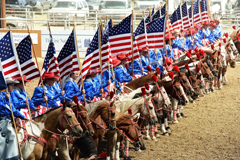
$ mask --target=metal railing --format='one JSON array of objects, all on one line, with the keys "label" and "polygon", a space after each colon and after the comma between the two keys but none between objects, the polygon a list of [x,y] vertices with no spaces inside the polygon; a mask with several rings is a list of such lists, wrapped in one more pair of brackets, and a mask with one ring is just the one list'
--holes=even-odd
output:
[{"label": "metal railing", "polygon": [[[82,11],[82,10],[75,12],[65,12],[61,11],[56,12],[44,11],[43,14],[40,10],[39,12],[35,11],[31,11],[28,9],[15,9],[13,10],[7,9],[7,13],[8,17],[6,18],[7,24],[11,24],[18,23],[25,24],[20,27],[16,26],[16,28],[21,29],[26,29],[27,24],[32,29],[43,30],[47,29],[47,23],[49,22],[53,29],[70,29],[73,24],[75,24],[77,29],[88,30],[96,30],[99,23],[100,18],[102,18],[103,22],[106,22],[106,17],[110,18],[110,15],[97,10],[93,11]],[[240,12],[234,12],[227,14],[224,12],[217,12],[213,13],[213,18],[221,18],[221,26],[224,28],[230,28],[233,24],[240,28]],[[112,14],[114,24],[118,23],[125,17],[132,13],[124,13],[116,12]],[[134,19],[133,24],[135,29],[137,27],[142,18],[143,14],[141,10],[135,10],[134,13]],[[0,20],[4,20],[1,17]]]}]

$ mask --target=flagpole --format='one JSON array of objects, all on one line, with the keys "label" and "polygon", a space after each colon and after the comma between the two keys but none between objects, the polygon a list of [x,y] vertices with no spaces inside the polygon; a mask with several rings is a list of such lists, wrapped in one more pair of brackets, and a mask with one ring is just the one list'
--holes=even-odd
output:
[{"label": "flagpole", "polygon": [[[60,71],[58,71],[59,73],[59,77],[60,85],[62,92],[64,89],[63,88],[61,76]],[[52,35],[51,32],[50,26],[48,21],[48,27],[50,35]],[[63,102],[65,102],[65,98],[63,94],[62,97],[63,95]]]},{"label": "flagpole", "polygon": [[192,25],[194,28],[194,9],[193,0],[192,1]]},{"label": "flagpole", "polygon": [[150,21],[152,21],[152,15],[151,14],[152,8],[149,8]]},{"label": "flagpole", "polygon": [[203,26],[202,16],[201,7],[200,0],[198,0],[199,4],[199,5],[200,16],[201,20]]},{"label": "flagpole", "polygon": [[209,14],[210,16],[211,21],[213,19],[212,15],[212,11],[211,13],[212,10],[212,6],[211,5],[211,11],[210,8],[210,3],[212,3],[208,0],[207,1],[208,16]]},{"label": "flagpole", "polygon": [[180,0],[180,8],[181,18],[182,28],[184,29],[183,23],[182,12],[182,5]]},{"label": "flagpole", "polygon": [[112,27],[114,27],[114,25],[112,15],[110,17],[112,21]]},{"label": "flagpole", "polygon": [[[170,33],[171,35],[169,24],[168,10],[168,2],[166,5],[166,9],[167,23],[168,30],[169,38],[169,48],[171,52],[171,59],[172,61],[172,57],[171,44],[171,38]],[[167,54],[166,52],[166,56],[169,56]]]},{"label": "flagpole", "polygon": [[[80,72],[82,87],[83,92],[84,90],[83,94],[84,100],[84,105],[86,105],[85,91],[83,81],[82,70],[82,66],[80,60],[79,62]],[[75,23],[73,23],[74,31],[74,33],[76,44],[78,44],[77,41],[76,31],[75,27]],[[77,53],[79,56],[79,50],[78,45],[76,45],[77,49]]]},{"label": "flagpole", "polygon": [[[40,78],[41,85],[43,89],[43,93],[45,97],[46,96],[44,87],[41,75],[39,68],[38,62],[34,48],[31,36],[30,35],[30,31],[28,25],[27,26],[27,27],[30,38],[32,46],[33,53],[34,55],[38,70]],[[46,105],[48,111],[48,104],[46,99]]]},{"label": "flagpole", "polygon": [[[10,96],[9,98],[9,105],[10,107],[12,120],[14,125],[14,129],[15,131],[18,144],[18,147],[20,155],[20,159],[23,158],[21,149],[19,141],[18,134],[17,135],[18,131],[17,130],[15,121],[13,111],[12,110],[12,106],[10,100]],[[10,93],[8,90],[7,88],[7,93]]]},{"label": "flagpole", "polygon": [[[150,63],[150,59],[149,52],[149,48],[147,46],[148,57],[149,65]],[[144,20],[144,24],[145,26],[143,27],[146,27],[145,22],[145,17]],[[143,12],[143,18],[144,16],[144,10]]]},{"label": "flagpole", "polygon": [[[99,49],[100,59],[100,63],[101,77],[101,92],[103,88],[102,81],[102,50],[101,41],[101,37],[102,29],[101,31],[102,22],[100,18],[99,30],[99,34],[98,32],[99,36],[98,35],[99,39],[98,41],[99,45]],[[103,93],[101,93],[101,98],[103,98]]]},{"label": "flagpole", "polygon": [[[30,118],[31,121],[32,119],[32,118],[29,105],[28,101],[28,97],[26,91],[25,84],[23,78],[22,71],[19,63],[18,54],[16,54],[17,64],[21,77],[22,82],[24,89],[24,93],[26,97],[26,101],[27,105],[25,106],[27,106]],[[14,46],[15,53],[17,53],[15,45]],[[11,26],[9,26],[9,30],[11,31]]]},{"label": "flagpole", "polygon": [[[163,56],[163,63],[165,60],[164,54],[165,52],[165,48],[166,44],[165,39],[166,35],[165,37],[166,31],[166,23],[168,23],[168,20],[166,15],[165,19],[164,32],[164,42],[163,53],[162,58]],[[167,64],[166,65],[167,67]]]},{"label": "flagpole", "polygon": [[131,40],[132,44],[131,42],[132,46],[132,75],[134,78],[134,55],[133,42],[133,35],[134,37],[133,32],[133,11],[132,9],[131,23],[132,36]]}]

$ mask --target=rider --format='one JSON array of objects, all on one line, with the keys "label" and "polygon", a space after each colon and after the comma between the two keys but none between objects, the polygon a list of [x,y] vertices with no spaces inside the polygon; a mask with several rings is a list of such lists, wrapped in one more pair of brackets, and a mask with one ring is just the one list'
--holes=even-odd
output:
[{"label": "rider", "polygon": [[202,28],[201,29],[200,31],[199,29],[199,37],[197,38],[201,39],[201,42],[206,45],[210,44],[209,43],[210,34],[210,30],[208,29],[209,25],[209,22],[208,21],[204,21],[203,24]]},{"label": "rider", "polygon": [[160,68],[160,69],[163,74],[163,66],[162,68],[163,64],[163,57],[161,53],[158,49],[154,49],[156,50],[153,50],[149,52],[150,58],[151,66],[156,69],[156,68]]},{"label": "rider", "polygon": [[215,19],[214,22],[215,22],[217,27],[216,26],[215,30],[220,38],[222,37],[221,25],[220,27],[219,23],[220,25],[220,19]]},{"label": "rider", "polygon": [[65,92],[60,90],[56,88],[55,83],[59,78],[59,76],[54,74],[53,72],[47,72],[49,73],[45,73],[43,78],[43,82],[45,94],[45,97],[44,95],[42,86],[36,87],[34,91],[34,93],[32,97],[32,101],[35,107],[36,107],[42,111],[35,113],[36,116],[40,114],[41,114],[45,113],[46,109],[46,101],[47,103],[49,108],[52,108],[60,106],[63,98],[62,95],[64,95]]},{"label": "rider", "polygon": [[79,101],[82,102],[84,101],[84,99],[83,95],[78,86],[76,82],[75,81],[78,77],[79,76],[78,71],[74,71],[64,80],[63,84],[63,88],[65,91],[65,100],[68,101],[72,101],[72,97],[75,96],[77,96]]},{"label": "rider", "polygon": [[186,33],[186,45],[188,49],[196,49],[194,48],[199,47],[202,46],[198,43],[200,42],[198,41],[196,36],[197,32],[197,31],[192,28],[189,28]]},{"label": "rider", "polygon": [[198,41],[198,45],[199,43],[202,47],[204,45],[201,41],[199,33],[199,30],[202,28],[198,25],[194,24],[194,29],[195,29],[197,33],[195,34],[196,38],[196,40]]},{"label": "rider", "polygon": [[214,23],[212,23],[209,25],[210,29],[210,35],[209,40],[211,43],[215,43],[217,40],[218,39],[220,38],[218,34],[215,30],[215,28],[217,28],[216,24]]},{"label": "rider", "polygon": [[[12,119],[11,118],[11,110],[12,107],[13,114],[15,118],[18,117],[19,117],[26,120],[28,119],[18,111],[15,107],[13,103],[13,98],[12,100],[11,95],[14,89],[14,84],[19,83],[19,82],[8,77],[9,78],[5,78],[5,81],[8,87],[8,94],[6,91],[2,92],[0,92],[0,131],[1,134],[0,139],[1,144],[0,155],[0,159],[18,159],[19,157],[18,148],[18,144],[15,131],[14,130],[11,123]],[[11,104],[11,108],[10,109],[10,107],[9,100]]]},{"label": "rider", "polygon": [[[139,59],[134,59],[134,67],[133,65],[134,69],[134,77],[137,78],[141,78],[139,77],[143,76],[144,69],[140,66],[142,65]],[[129,65],[128,71],[132,76],[132,60]],[[144,53],[143,52],[142,47],[138,47],[139,52],[140,56]]]},{"label": "rider", "polygon": [[126,55],[122,53],[117,56],[118,60],[119,60],[122,62],[120,63],[115,67],[114,68],[115,74],[115,78],[116,78],[118,82],[123,83],[129,82],[134,79],[134,78],[130,76],[130,75],[127,71],[126,67],[125,66],[126,63],[128,58],[125,56]]},{"label": "rider", "polygon": [[173,38],[172,49],[174,53],[174,57],[175,59],[179,58],[179,50],[184,51],[184,49],[181,43],[181,39],[179,38],[180,34],[180,31],[177,29],[175,29],[172,33],[175,38],[174,40]]},{"label": "rider", "polygon": [[[149,60],[148,57],[148,50],[146,49],[142,51],[142,54],[140,58],[141,60],[142,66],[144,70],[144,72],[148,73],[146,72],[148,72],[147,66],[151,66],[151,69],[152,71],[156,69],[154,67],[150,65],[151,62],[150,57],[150,52],[149,55]],[[150,63],[149,62],[150,59]]]},{"label": "rider", "polygon": [[[30,118],[27,106],[29,106],[31,110],[35,110],[34,104],[32,102],[29,98],[27,94],[24,90],[24,86],[25,83],[25,86],[27,82],[32,82],[29,80],[27,80],[25,75],[23,75],[23,76],[21,79],[21,77],[15,80],[19,81],[19,83],[16,83],[13,91],[11,94],[11,98],[13,99],[13,103],[16,109],[20,110],[21,113],[26,116],[30,119]],[[24,83],[23,85],[22,81],[22,78],[24,82]],[[26,100],[26,95],[27,95],[27,99]]]},{"label": "rider", "polygon": [[102,92],[103,94],[103,89],[100,89],[99,91],[98,83],[100,83],[93,78],[97,76],[97,75],[100,70],[94,69],[96,70],[89,69],[89,70],[87,74],[86,78],[84,82],[84,87],[86,94],[85,92],[86,100],[87,98],[88,102],[101,100],[100,99],[101,95]]}]

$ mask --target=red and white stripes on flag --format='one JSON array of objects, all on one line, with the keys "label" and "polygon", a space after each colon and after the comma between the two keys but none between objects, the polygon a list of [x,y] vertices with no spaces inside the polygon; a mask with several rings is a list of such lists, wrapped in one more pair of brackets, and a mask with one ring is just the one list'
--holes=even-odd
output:
[{"label": "red and white stripes on flag", "polygon": [[182,11],[182,25],[184,30],[190,28],[191,27],[189,18],[188,14],[187,3],[186,1],[181,7]]},{"label": "red and white stripes on flag", "polygon": [[59,54],[57,59],[59,64],[60,73],[61,79],[62,79],[66,78],[69,74],[75,71],[80,71],[79,64],[79,56],[77,52],[77,46],[75,36],[76,38],[75,32],[73,29],[71,33],[68,38],[68,39],[61,50]]},{"label": "red and white stripes on flag", "polygon": [[25,75],[27,80],[33,80],[37,78],[39,78],[39,72],[37,67],[35,63],[32,58],[32,46],[31,42],[30,35],[28,35],[18,44],[16,48],[20,65],[21,69],[23,75]]},{"label": "red and white stripes on flag", "polygon": [[17,60],[17,54],[15,48],[15,47],[12,36],[12,32],[10,30],[0,41],[0,57],[2,64],[3,72],[5,77],[10,77],[14,79],[19,77],[21,76],[21,72],[19,64]]},{"label": "red and white stripes on flag", "polygon": [[207,5],[207,1],[205,0],[201,0],[200,2],[201,10],[201,14],[202,22],[207,21],[209,21],[208,10]]},{"label": "red and white stripes on flag", "polygon": [[178,7],[173,13],[169,19],[171,20],[172,28],[175,29],[181,29],[182,27],[182,19],[181,15],[180,4]]},{"label": "red and white stripes on flag", "polygon": [[148,49],[148,43],[146,30],[146,26],[144,18],[143,18],[141,22],[139,24],[137,28],[134,33],[134,37],[138,47],[141,47],[143,50]]},{"label": "red and white stripes on flag", "polygon": [[168,25],[166,24],[165,34],[166,34],[170,33],[168,31],[168,26],[171,34],[172,31],[173,33],[173,29],[170,19],[168,19]]}]

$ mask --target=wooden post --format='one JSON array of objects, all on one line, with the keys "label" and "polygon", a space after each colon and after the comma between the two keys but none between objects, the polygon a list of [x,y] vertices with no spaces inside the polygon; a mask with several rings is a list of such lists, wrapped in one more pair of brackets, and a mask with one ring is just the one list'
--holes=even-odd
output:
[{"label": "wooden post", "polygon": [[114,27],[114,25],[112,15],[110,16],[112,20],[112,27]]},{"label": "wooden post", "polygon": [[194,28],[194,9],[193,0],[192,1],[192,24]]},{"label": "wooden post", "polygon": [[[82,88],[85,92],[83,81],[82,70],[82,66],[80,61],[79,59],[79,63],[80,73],[82,85]],[[77,43],[77,39],[75,25],[73,22],[74,29],[74,33],[76,44],[79,44]],[[86,105],[86,102],[85,93],[83,93],[84,99],[84,105]],[[79,52],[78,45],[76,45],[77,49],[77,53],[79,56]]]},{"label": "wooden post", "polygon": [[182,12],[182,5],[180,1],[180,9],[181,19],[182,27],[184,30],[183,22],[183,20],[182,15],[183,17]]},{"label": "wooden post", "polygon": [[151,16],[152,9],[150,7],[149,9],[150,21],[152,21],[152,14]]},{"label": "wooden post", "polygon": [[[15,121],[14,116],[12,109],[12,106],[10,100],[10,96],[9,99],[9,105],[11,112],[11,117],[14,125],[14,129],[15,131],[18,144],[19,153],[20,155],[20,159],[22,159],[23,158],[21,149],[18,137],[18,133],[17,135],[18,131],[17,130]],[[7,93],[9,92],[8,90]]]},{"label": "wooden post", "polygon": [[200,0],[198,0],[199,4],[199,6],[200,15],[201,21],[203,26],[202,16],[201,12],[202,14],[201,9],[201,7]]},{"label": "wooden post", "polygon": [[133,9],[132,11],[132,15],[131,19],[132,17],[131,24],[132,36],[131,40],[132,44],[131,42],[132,46],[132,75],[134,78],[134,55],[133,42],[133,36],[134,38],[133,31]]},{"label": "wooden post", "polygon": [[[62,92],[64,89],[63,88],[61,76],[60,71],[58,71],[59,73],[59,77],[60,85]],[[50,35],[52,35],[51,32],[50,26],[48,21],[48,26]],[[63,102],[65,102],[65,98],[63,94],[62,97],[63,95]]]},{"label": "wooden post", "polygon": [[[43,89],[43,93],[45,97],[46,96],[43,83],[40,71],[39,67],[38,62],[35,51],[34,46],[30,35],[31,44],[32,44],[32,48],[35,59],[39,73],[41,85]],[[29,36],[30,34],[30,31],[28,25],[27,25]],[[46,100],[46,106],[48,110],[48,104]]]},{"label": "wooden post", "polygon": [[[2,7],[1,5],[2,11],[2,17],[0,18],[6,18],[6,6],[5,0],[1,0],[1,3]],[[5,20],[1,20],[2,22],[2,26],[0,27],[5,28],[7,27],[6,24],[6,19]]]},{"label": "wooden post", "polygon": [[[150,65],[150,59],[149,52],[149,48],[147,48],[148,56],[148,60]],[[143,17],[145,17],[144,13],[144,10],[143,13]],[[145,23],[145,18],[144,19],[144,25]],[[143,26],[146,27],[146,26],[147,25]]]},{"label": "wooden post", "polygon": [[[101,46],[102,48],[101,43],[101,36],[102,30],[101,29],[102,23],[100,23],[99,26],[99,34],[98,32],[99,36],[98,40],[99,42],[99,49],[100,59],[100,63],[101,77],[101,91],[103,89],[102,80],[102,50]],[[103,97],[103,93],[101,93],[101,97]]]},{"label": "wooden post", "polygon": [[[162,58],[163,56],[163,63],[165,60],[165,55],[164,57],[166,43],[165,40],[166,30],[166,26],[167,24],[165,23],[168,23],[167,14],[165,18],[164,32],[164,40],[163,53]],[[167,54],[166,53],[166,55],[167,55]],[[166,65],[167,67],[167,64]]]},{"label": "wooden post", "polygon": [[[171,59],[172,61],[172,56],[171,43],[171,39],[170,34],[171,34],[169,25],[169,21],[167,20],[169,20],[168,15],[168,1],[166,4],[166,13],[167,19],[166,17],[167,21],[167,25],[169,37],[169,47],[170,45],[169,49],[171,52]],[[166,56],[169,56],[167,54],[166,52]]]}]

